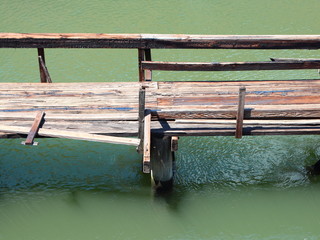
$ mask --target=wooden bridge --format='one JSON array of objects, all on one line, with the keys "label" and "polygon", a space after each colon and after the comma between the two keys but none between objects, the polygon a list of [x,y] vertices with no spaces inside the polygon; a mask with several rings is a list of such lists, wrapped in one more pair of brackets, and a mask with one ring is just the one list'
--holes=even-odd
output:
[{"label": "wooden bridge", "polygon": [[[233,136],[240,138],[244,135],[279,135],[320,134],[320,80],[315,79],[301,80],[253,81],[173,82],[152,82],[152,71],[234,71],[308,69],[320,69],[320,59],[273,59],[263,62],[211,62],[207,63],[191,62],[166,62],[152,61],[151,49],[161,48],[232,49],[320,49],[320,35],[287,36],[222,36],[123,34],[32,34],[0,33],[0,48],[37,48],[41,83],[0,83],[0,129],[2,138],[27,136],[25,144],[33,145],[35,136],[67,138],[137,146],[138,150],[143,156],[143,172],[148,173],[152,172],[155,182],[164,185],[172,183],[174,153],[177,149],[178,136]],[[45,63],[44,48],[137,48],[138,53],[139,82],[67,83],[53,83]]]}]

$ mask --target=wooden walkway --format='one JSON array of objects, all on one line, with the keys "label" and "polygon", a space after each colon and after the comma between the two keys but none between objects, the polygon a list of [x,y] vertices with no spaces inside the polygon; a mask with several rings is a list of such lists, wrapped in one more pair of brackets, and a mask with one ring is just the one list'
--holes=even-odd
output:
[{"label": "wooden walkway", "polygon": [[[243,127],[243,135],[314,134],[320,134],[320,80],[296,80],[294,81],[254,81],[232,82],[147,82],[143,83],[146,88],[145,108],[151,110],[152,119],[151,132],[171,136],[202,136],[235,135],[239,98],[239,87],[246,86]],[[30,127],[38,111],[45,111],[44,123],[42,129],[67,131],[125,137],[138,137],[139,90],[142,83],[132,83],[127,82],[113,83],[103,83],[0,83],[0,131],[8,132],[5,126],[16,127]],[[2,134],[6,138],[9,134]]]},{"label": "wooden walkway", "polygon": [[[0,48],[37,48],[41,83],[0,83],[0,137],[4,138],[28,135],[25,144],[32,144],[35,136],[56,137],[138,146],[138,151],[143,154],[143,170],[146,174],[152,171],[155,182],[164,185],[172,183],[174,153],[177,149],[178,136],[233,136],[240,138],[244,135],[281,135],[320,134],[320,80],[316,79],[301,80],[255,81],[170,82],[152,82],[152,71],[241,71],[264,70],[320,69],[320,59],[293,59],[281,58],[258,62],[172,62],[152,61],[151,49],[173,48],[216,49],[320,49],[320,35],[310,35],[290,36],[286,35],[266,36],[222,36],[139,34],[32,34],[0,33]],[[135,82],[71,83],[53,83],[45,63],[44,48],[137,48],[139,81]]]}]

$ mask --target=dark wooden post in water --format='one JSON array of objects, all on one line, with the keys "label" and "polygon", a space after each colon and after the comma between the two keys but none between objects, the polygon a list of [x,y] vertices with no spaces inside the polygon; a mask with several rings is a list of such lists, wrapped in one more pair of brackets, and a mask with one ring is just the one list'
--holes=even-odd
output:
[{"label": "dark wooden post in water", "polygon": [[173,181],[173,170],[174,152],[171,151],[171,136],[160,136],[153,134],[151,137],[151,162],[152,176],[155,183],[156,188],[169,189],[172,187]]}]

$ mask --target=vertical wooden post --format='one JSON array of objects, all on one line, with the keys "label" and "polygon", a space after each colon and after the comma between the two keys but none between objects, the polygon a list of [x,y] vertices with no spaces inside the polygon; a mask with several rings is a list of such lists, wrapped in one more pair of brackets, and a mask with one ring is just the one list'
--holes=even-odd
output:
[{"label": "vertical wooden post", "polygon": [[149,49],[138,49],[138,54],[139,72],[139,80],[140,82],[147,81],[151,81],[152,79],[152,71],[150,70],[146,70],[146,71],[143,69],[142,68],[141,62],[146,60],[147,61],[151,61],[151,50]]},{"label": "vertical wooden post", "polygon": [[150,173],[150,161],[151,143],[151,114],[150,110],[145,110],[144,125],[143,152],[143,173]]},{"label": "vertical wooden post", "polygon": [[[152,71],[150,70],[145,70],[145,81],[152,81]],[[151,54],[151,49],[145,49],[145,60],[148,61],[152,61]]]},{"label": "vertical wooden post", "polygon": [[245,98],[245,94],[246,88],[243,86],[239,88],[239,98],[238,107],[236,123],[236,130],[235,137],[238,138],[242,138],[243,130],[243,124],[244,112]]},{"label": "vertical wooden post", "polygon": [[143,152],[143,148],[144,132],[144,124],[145,106],[145,86],[141,86],[139,90],[139,114],[138,119],[139,123],[138,130],[138,137],[140,140],[140,144],[137,149],[140,154],[144,153]]},{"label": "vertical wooden post", "polygon": [[139,69],[139,82],[144,82],[145,80],[145,73],[143,69],[142,68],[141,62],[145,60],[145,53],[144,49],[138,49],[138,63],[139,67],[138,65]]},{"label": "vertical wooden post", "polygon": [[173,166],[174,154],[171,150],[171,137],[167,136],[161,136],[151,135],[151,164],[152,176],[155,182],[156,188],[169,189],[172,187],[173,181]]}]

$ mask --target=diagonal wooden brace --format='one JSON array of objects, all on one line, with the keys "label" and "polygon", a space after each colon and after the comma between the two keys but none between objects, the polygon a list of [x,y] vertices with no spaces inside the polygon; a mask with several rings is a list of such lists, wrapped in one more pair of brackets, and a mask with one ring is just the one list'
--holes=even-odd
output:
[{"label": "diagonal wooden brace", "polygon": [[39,65],[40,75],[40,79],[42,83],[52,83],[52,81],[50,75],[46,66],[45,61],[44,49],[42,48],[38,48],[38,57]]},{"label": "diagonal wooden brace", "polygon": [[237,115],[236,124],[236,130],[235,137],[238,138],[242,138],[243,132],[243,122],[244,114],[245,96],[246,88],[243,86],[239,88],[239,99]]},{"label": "diagonal wooden brace", "polygon": [[45,112],[39,112],[34,120],[33,124],[27,137],[25,142],[24,140],[22,143],[24,145],[38,145],[38,143],[33,141],[38,132],[44,117],[45,116]]}]

